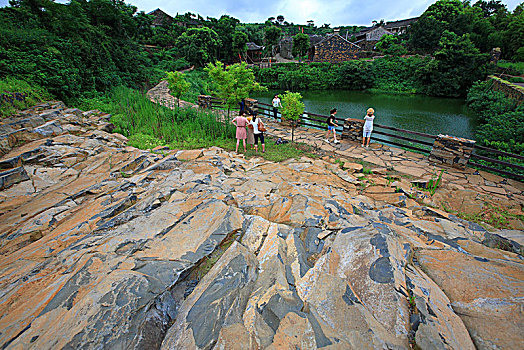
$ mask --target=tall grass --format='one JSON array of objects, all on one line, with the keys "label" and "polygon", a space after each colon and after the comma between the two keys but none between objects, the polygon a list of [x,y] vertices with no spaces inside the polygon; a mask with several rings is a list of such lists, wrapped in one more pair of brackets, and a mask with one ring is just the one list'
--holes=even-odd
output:
[{"label": "tall grass", "polygon": [[123,87],[115,87],[111,93],[100,98],[84,100],[81,107],[85,109],[98,109],[113,114],[111,121],[116,127],[115,131],[129,138],[129,145],[145,149],[152,148],[159,145],[169,145],[173,148],[196,148],[216,145],[220,146],[223,141],[235,138],[235,127],[227,120],[223,123],[223,118],[214,112],[202,111],[191,108],[177,108],[173,110],[152,102],[144,95],[138,91]]}]

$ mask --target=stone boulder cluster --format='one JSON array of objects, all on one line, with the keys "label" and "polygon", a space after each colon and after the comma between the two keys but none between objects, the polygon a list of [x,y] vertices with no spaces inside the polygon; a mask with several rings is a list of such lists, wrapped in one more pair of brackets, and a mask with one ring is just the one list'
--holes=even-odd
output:
[{"label": "stone boulder cluster", "polygon": [[524,267],[518,233],[514,240],[406,197],[402,192],[390,191],[392,181],[380,175],[362,174],[358,164],[339,165],[326,159],[306,158],[273,163],[257,157],[248,159],[217,147],[198,150],[157,149],[151,152],[127,146],[125,136],[110,133],[109,114],[66,108],[62,103],[46,103],[4,120],[0,126],[0,345],[1,349],[483,349],[524,349]]}]

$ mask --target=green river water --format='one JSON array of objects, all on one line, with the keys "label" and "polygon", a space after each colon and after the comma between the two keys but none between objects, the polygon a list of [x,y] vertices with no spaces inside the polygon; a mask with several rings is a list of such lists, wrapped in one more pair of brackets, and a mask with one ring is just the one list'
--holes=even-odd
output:
[{"label": "green river water", "polygon": [[[323,91],[311,91],[301,92],[306,111],[317,114],[328,115],[330,109],[334,107],[338,109],[337,118],[356,118],[363,119],[367,109],[371,107],[375,109],[375,123],[388,126],[426,133],[434,135],[443,134],[468,138],[474,138],[475,129],[477,125],[477,121],[474,115],[468,108],[463,99],[441,98],[418,95],[404,95],[341,90],[327,90]],[[262,102],[270,103],[275,94],[282,93],[282,91],[268,91],[252,97]]]}]

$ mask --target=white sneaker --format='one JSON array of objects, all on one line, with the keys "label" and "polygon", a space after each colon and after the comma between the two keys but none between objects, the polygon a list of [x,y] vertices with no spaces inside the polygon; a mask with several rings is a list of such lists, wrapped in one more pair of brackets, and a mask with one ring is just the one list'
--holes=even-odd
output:
[{"label": "white sneaker", "polygon": [[334,140],[335,145],[336,144],[339,144],[341,142],[337,140]]},{"label": "white sneaker", "polygon": [[326,142],[329,144],[331,142],[327,139],[322,140]]}]

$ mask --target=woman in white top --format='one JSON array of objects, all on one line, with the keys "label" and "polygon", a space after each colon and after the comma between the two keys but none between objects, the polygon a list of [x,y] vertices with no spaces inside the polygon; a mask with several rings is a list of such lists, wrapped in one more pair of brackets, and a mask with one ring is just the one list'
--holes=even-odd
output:
[{"label": "woman in white top", "polygon": [[261,119],[257,117],[256,113],[254,113],[252,119],[249,123],[249,124],[253,126],[254,140],[254,145],[256,153],[258,152],[258,140],[260,139],[262,147],[262,152],[265,153],[265,147],[264,136],[263,132],[259,130],[259,126],[261,122]]},{"label": "woman in white top", "polygon": [[[367,111],[367,114],[364,118],[365,121],[363,129],[363,136],[362,147],[369,147],[370,140],[370,136],[373,129],[373,121],[375,117],[374,114],[374,109],[370,107]],[[366,137],[367,139],[367,145],[366,142]]]}]

